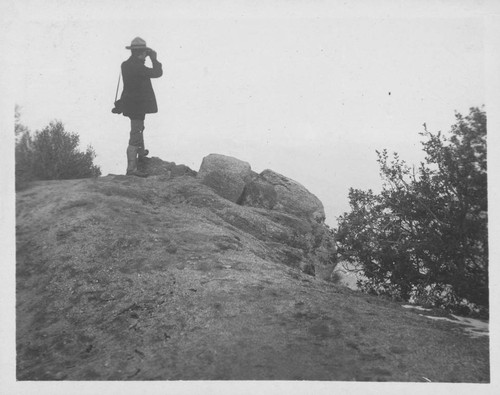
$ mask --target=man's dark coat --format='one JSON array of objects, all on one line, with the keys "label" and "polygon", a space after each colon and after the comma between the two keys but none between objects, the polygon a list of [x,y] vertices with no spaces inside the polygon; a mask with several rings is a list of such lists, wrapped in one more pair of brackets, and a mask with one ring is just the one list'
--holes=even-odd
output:
[{"label": "man's dark coat", "polygon": [[123,80],[123,91],[121,97],[123,105],[123,116],[153,113],[158,112],[157,103],[151,82],[151,78],[157,78],[163,75],[161,63],[156,60],[152,60],[153,68],[146,67],[144,61],[132,55],[129,59],[122,63],[121,67]]}]

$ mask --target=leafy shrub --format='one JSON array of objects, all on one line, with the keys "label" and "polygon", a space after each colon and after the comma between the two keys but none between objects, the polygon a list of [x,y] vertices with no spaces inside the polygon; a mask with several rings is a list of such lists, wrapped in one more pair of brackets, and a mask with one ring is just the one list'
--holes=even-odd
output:
[{"label": "leafy shrub", "polygon": [[381,194],[351,188],[349,195],[351,211],[339,217],[337,236],[339,251],[347,261],[360,264],[365,278],[359,285],[366,292],[389,295],[400,300],[421,300],[436,306],[463,312],[465,305],[469,309],[487,310],[489,303],[488,278],[487,183],[486,140],[486,113],[480,109],[471,107],[469,116],[456,115],[457,123],[451,127],[450,137],[427,132],[420,134],[428,139],[422,143],[426,158],[417,169],[409,167],[395,152],[391,161],[386,150],[377,153],[382,178],[384,182]]},{"label": "leafy shrub", "polygon": [[63,124],[59,122],[52,122],[42,130],[36,132],[33,137],[29,130],[19,123],[19,118],[16,111],[16,183],[18,187],[28,181],[35,180],[76,179],[101,176],[100,167],[94,165],[95,153],[90,145],[83,153],[78,150],[79,140],[78,134],[65,131]]}]

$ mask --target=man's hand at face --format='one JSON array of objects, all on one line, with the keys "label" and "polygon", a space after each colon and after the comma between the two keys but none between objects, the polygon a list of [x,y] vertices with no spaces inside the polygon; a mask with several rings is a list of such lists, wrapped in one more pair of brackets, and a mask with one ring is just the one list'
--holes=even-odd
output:
[{"label": "man's hand at face", "polygon": [[151,60],[155,60],[157,59],[157,55],[156,51],[155,51],[151,49],[152,50],[149,50],[148,54]]}]

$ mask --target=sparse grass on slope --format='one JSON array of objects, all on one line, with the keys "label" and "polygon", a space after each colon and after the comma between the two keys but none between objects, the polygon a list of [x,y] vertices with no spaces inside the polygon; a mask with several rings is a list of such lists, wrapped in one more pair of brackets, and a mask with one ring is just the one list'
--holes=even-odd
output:
[{"label": "sparse grass on slope", "polygon": [[94,180],[39,182],[17,194],[17,375],[19,380],[300,380],[488,382],[489,378],[489,338],[471,339],[458,327],[450,323],[429,320],[386,300],[356,293],[345,288],[321,281],[274,261],[268,245],[234,221],[230,224],[225,219],[243,209],[220,198],[190,177],[135,179],[129,177],[109,176]]}]

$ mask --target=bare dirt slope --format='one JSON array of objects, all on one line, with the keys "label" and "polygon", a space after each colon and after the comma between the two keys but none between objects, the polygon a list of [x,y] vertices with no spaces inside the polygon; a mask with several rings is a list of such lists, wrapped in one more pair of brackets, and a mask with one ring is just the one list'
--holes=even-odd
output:
[{"label": "bare dirt slope", "polygon": [[270,240],[260,237],[252,219],[260,223],[273,213],[240,206],[221,198],[193,177],[154,176],[147,179],[111,175],[97,179],[38,182],[17,193],[17,379],[25,380],[348,380],[485,382],[489,380],[488,338],[472,338],[450,323],[429,320],[386,300],[357,293],[304,273],[298,268],[284,264],[280,240]]}]

